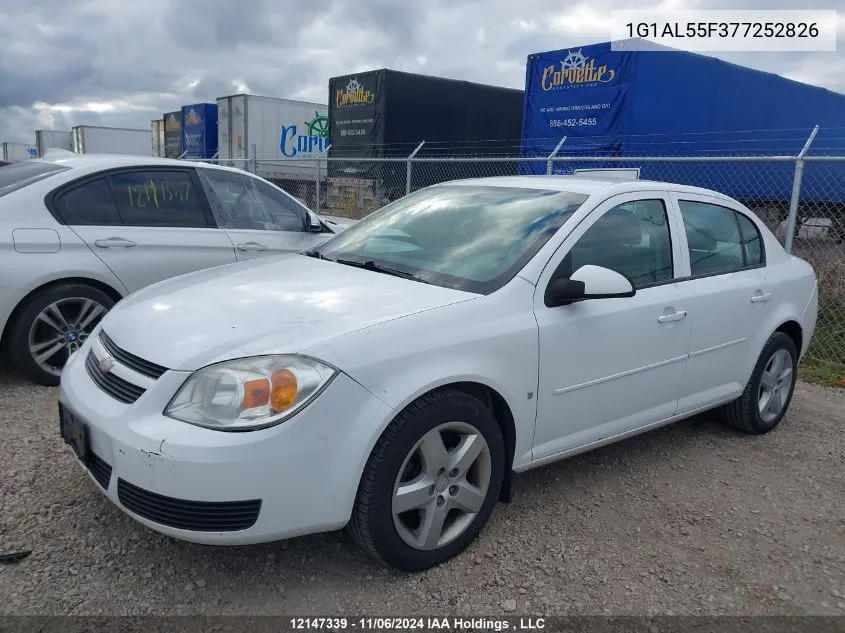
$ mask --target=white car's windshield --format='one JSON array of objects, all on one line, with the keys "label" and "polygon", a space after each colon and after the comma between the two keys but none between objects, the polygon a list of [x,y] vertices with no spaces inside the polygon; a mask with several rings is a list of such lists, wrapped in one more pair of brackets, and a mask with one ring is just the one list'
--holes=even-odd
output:
[{"label": "white car's windshield", "polygon": [[484,294],[493,292],[509,281],[583,203],[588,196],[571,192],[536,189],[451,184],[435,186],[412,193],[386,206],[326,242],[311,253],[328,259],[385,270],[434,284]]}]

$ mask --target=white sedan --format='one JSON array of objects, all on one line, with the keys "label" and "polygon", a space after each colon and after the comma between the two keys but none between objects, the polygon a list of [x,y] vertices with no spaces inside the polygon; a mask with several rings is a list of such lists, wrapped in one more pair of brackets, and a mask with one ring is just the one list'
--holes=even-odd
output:
[{"label": "white sedan", "polygon": [[57,385],[66,358],[89,336],[103,314],[121,298],[152,283],[184,273],[245,260],[305,250],[344,230],[344,219],[320,217],[276,185],[240,169],[171,159],[113,155],[80,155],[60,150],[48,150],[44,158],[11,163],[0,171],[0,361],[5,357],[18,372],[43,385]]},{"label": "white sedan", "polygon": [[512,475],[718,407],[727,424],[757,435],[776,428],[790,404],[798,363],[813,334],[818,309],[815,273],[807,263],[786,253],[767,227],[743,205],[715,192],[666,183],[541,176],[469,180],[428,187],[392,203],[309,252],[200,271],[152,285],[119,302],[62,371],[60,395],[61,432],[98,487],[121,509],[148,527],[178,539],[224,545],[256,543],[348,527],[366,551],[389,566],[409,571],[426,569],[459,554],[479,534],[498,500],[508,500]]}]

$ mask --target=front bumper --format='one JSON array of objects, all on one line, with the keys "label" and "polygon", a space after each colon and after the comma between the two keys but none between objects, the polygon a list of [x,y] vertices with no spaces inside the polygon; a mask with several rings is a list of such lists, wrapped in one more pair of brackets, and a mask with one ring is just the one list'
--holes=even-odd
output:
[{"label": "front bumper", "polygon": [[59,403],[87,425],[91,456],[85,466],[92,479],[111,501],[138,522],[169,536],[198,543],[229,545],[256,543],[337,529],[348,523],[363,468],[382,429],[394,415],[394,410],[342,373],[314,402],[287,421],[269,429],[247,432],[221,432],[190,425],[161,415],[170,399],[187,378],[188,372],[167,371],[134,402],[126,405],[104,392],[91,378],[85,366],[87,343],[64,367],[60,389]]}]

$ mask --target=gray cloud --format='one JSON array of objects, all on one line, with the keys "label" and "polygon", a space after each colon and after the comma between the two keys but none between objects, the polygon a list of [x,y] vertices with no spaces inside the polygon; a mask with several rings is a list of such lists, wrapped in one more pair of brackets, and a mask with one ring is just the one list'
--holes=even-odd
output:
[{"label": "gray cloud", "polygon": [[[184,104],[210,100],[248,88],[251,93],[327,103],[328,78],[380,66],[522,88],[528,54],[603,41],[609,38],[606,22],[611,10],[670,6],[677,8],[735,8],[735,0],[627,0],[594,0],[564,4],[538,0],[428,0],[419,3],[402,0],[165,0],[125,1],[5,0],[0,4],[0,78],[0,140],[31,142],[35,128],[69,129],[78,123],[148,128],[150,120]],[[845,58],[839,53],[718,54],[722,58],[845,92]],[[807,0],[801,9],[845,9],[845,1]],[[751,8],[795,8],[791,0],[757,0]]]},{"label": "gray cloud", "polygon": [[[172,40],[184,48],[203,50],[223,48],[234,51],[241,46],[261,45],[270,43],[274,35],[268,16],[267,3],[262,0],[254,0],[250,2],[233,2],[229,0],[182,0],[184,1],[168,3],[164,15],[164,20],[167,33]],[[292,9],[291,2],[281,3],[280,7],[288,11]],[[298,15],[295,9],[291,13]]]}]

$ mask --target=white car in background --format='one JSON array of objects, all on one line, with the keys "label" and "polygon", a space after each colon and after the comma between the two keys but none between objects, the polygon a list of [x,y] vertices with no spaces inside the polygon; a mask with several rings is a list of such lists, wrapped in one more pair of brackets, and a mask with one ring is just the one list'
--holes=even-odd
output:
[{"label": "white car in background", "polygon": [[121,509],[146,526],[179,539],[221,545],[257,543],[349,526],[358,543],[378,560],[404,570],[423,570],[459,554],[479,534],[498,500],[509,497],[511,475],[718,407],[728,424],[757,435],[776,428],[792,399],[797,365],[814,332],[818,300],[815,273],[808,263],[787,254],[766,226],[742,204],[711,191],[658,182],[612,182],[553,176],[492,178],[442,184],[415,192],[382,208],[309,252],[186,275],[139,291],[109,312],[63,370],[60,391],[60,430],[97,486]]},{"label": "white car in background", "polygon": [[80,155],[53,150],[44,158],[5,165],[0,172],[0,348],[16,369],[38,383],[55,386],[68,355],[77,349],[107,311],[124,296],[163,279],[211,267],[311,248],[345,227],[340,219],[323,220],[279,187],[242,170],[203,163],[145,157]]}]

